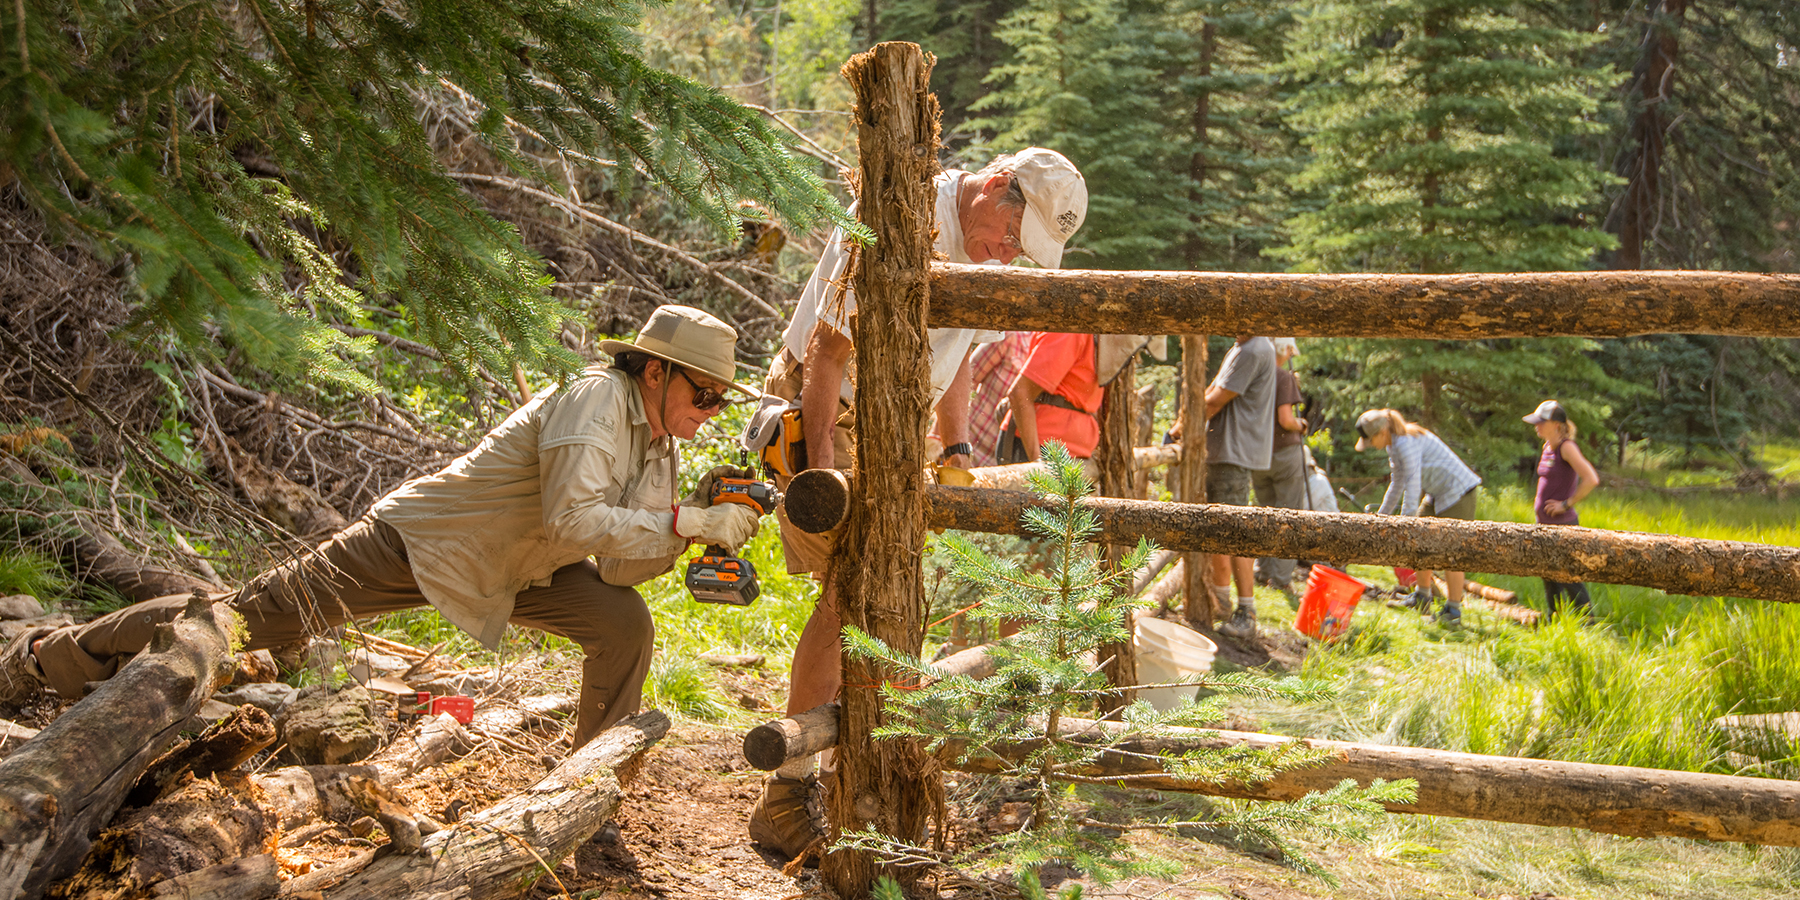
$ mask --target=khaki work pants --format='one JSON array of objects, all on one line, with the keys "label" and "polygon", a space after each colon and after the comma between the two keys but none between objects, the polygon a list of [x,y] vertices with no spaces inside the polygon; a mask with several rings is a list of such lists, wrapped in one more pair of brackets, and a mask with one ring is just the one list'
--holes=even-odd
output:
[{"label": "khaki work pants", "polygon": [[[268,649],[285,645],[350,620],[428,605],[410,569],[401,535],[387,524],[365,517],[324,542],[307,557],[270,569],[224,601],[244,617],[249,633],[246,650]],[[549,586],[528,588],[518,594],[510,622],[567,638],[581,646],[585,655],[574,746],[578,747],[625,716],[637,712],[654,645],[654,621],[637,590],[603,583],[591,560],[557,569]],[[110,678],[126,660],[148,645],[156,625],[173,620],[185,609],[188,595],[174,595],[140,602],[82,625],[60,629],[43,639],[36,656],[47,683],[65,697],[81,697],[86,683]]]}]

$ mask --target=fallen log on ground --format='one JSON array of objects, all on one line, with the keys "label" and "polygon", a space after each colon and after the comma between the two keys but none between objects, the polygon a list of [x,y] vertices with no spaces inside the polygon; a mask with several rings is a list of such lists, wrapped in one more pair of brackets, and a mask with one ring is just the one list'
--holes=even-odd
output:
[{"label": "fallen log on ground", "polygon": [[[1368,564],[1523,575],[1557,580],[1645,586],[1673,594],[1735,597],[1800,603],[1800,548],[1564,526],[1315,512],[1267,508],[1090,498],[1080,502],[1099,517],[1099,543],[1130,544],[1144,536],[1166,549],[1259,557],[1342,560]],[[1024,493],[930,485],[926,517],[929,527],[1023,536],[1020,516],[1032,505],[1049,508],[1048,502]]]},{"label": "fallen log on ground", "polygon": [[536,785],[423,840],[419,853],[372,854],[289,881],[283,892],[289,896],[300,896],[306,891],[320,891],[323,900],[476,900],[516,896],[596,833],[615,812],[622,797],[620,781],[641,756],[666,733],[670,722],[662,712],[651,710],[629,717],[579,749]]},{"label": "fallen log on ground", "polygon": [[13,754],[0,761],[0,900],[39,896],[48,883],[71,873],[87,853],[93,835],[112,818],[129,790],[153,760],[172,744],[194,713],[229,676],[234,666],[226,620],[233,614],[195,592],[183,616],[158,628],[149,647]]},{"label": "fallen log on ground", "polygon": [[1496,337],[1567,336],[1615,337],[1659,333],[1800,337],[1800,276],[1688,271],[1619,271],[1436,275],[1147,272],[1007,268],[934,262],[930,267],[929,327],[1101,333],[1242,334],[1465,340]]},{"label": "fallen log on ground", "polygon": [[262,709],[247,704],[240,706],[230,715],[216,723],[196,739],[176,746],[152,763],[127,795],[125,806],[142,806],[153,802],[167,789],[189,774],[196,778],[207,778],[215,773],[233,770],[275,741],[277,736],[273,718]]},{"label": "fallen log on ground", "polygon": [[[1027,463],[979,467],[969,470],[976,487],[1009,490],[1027,490],[1031,473],[1045,471],[1042,463]],[[1179,444],[1166,444],[1133,448],[1133,467],[1139,470],[1167,466],[1179,461],[1181,449]],[[1090,481],[1099,481],[1097,468],[1091,459],[1082,460],[1084,473]]]},{"label": "fallen log on ground", "polygon": [[55,885],[56,895],[65,900],[116,900],[148,896],[169,879],[263,853],[276,834],[275,818],[257,805],[258,792],[242,774],[232,770],[206,779],[185,778],[154,803],[124,812],[101,832],[75,874]]},{"label": "fallen log on ground", "polygon": [[[1296,738],[1268,734],[1176,728],[1166,738],[1129,740],[1091,766],[1065,773],[1082,778],[1114,781],[1121,786],[1257,800],[1295,800],[1312,791],[1326,791],[1347,778],[1365,786],[1375,779],[1416,779],[1420,785],[1415,803],[1387,805],[1391,812],[1583,829],[1634,837],[1674,837],[1781,846],[1800,846],[1800,782],[1474,754],[1415,748]],[[1156,754],[1240,747],[1273,749],[1294,743],[1329,755],[1320,765],[1286,771],[1258,784],[1196,782],[1168,774]],[[1003,771],[1001,760],[983,754],[964,759],[968,746],[952,741],[937,755],[947,769],[991,774]],[[819,746],[835,735],[834,706],[810,710],[798,740]],[[1073,740],[1094,740],[1095,729],[1117,732],[1118,724],[1066,719],[1061,733]],[[1035,748],[1026,743],[998,748],[1007,759],[1022,760]]]},{"label": "fallen log on ground", "polygon": [[837,745],[839,705],[834,701],[792,716],[770,721],[749,731],[744,739],[743,753],[747,761],[763,771],[773,771],[791,760],[811,755]]},{"label": "fallen log on ground", "polygon": [[[1541,617],[1540,611],[1517,605],[1513,602],[1492,599],[1493,594],[1513,596],[1512,592],[1491,588],[1472,581],[1465,581],[1465,601],[1472,600],[1479,602],[1496,616],[1528,627],[1537,625]],[[1434,584],[1440,596],[1448,597],[1448,586],[1443,578],[1434,576]]]}]

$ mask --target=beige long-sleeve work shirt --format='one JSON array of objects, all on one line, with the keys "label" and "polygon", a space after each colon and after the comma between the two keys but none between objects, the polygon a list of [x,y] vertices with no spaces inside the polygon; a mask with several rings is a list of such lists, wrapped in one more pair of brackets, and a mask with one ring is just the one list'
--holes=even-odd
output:
[{"label": "beige long-sleeve work shirt", "polygon": [[439,472],[408,482],[377,502],[370,513],[400,531],[421,592],[447,620],[469,632],[488,648],[496,647],[512,612],[516,595],[530,585],[547,585],[555,570],[593,555],[606,582],[631,586],[668,571],[689,542],[673,533],[672,507],[679,460],[672,437],[652,438],[638,385],[620,371],[594,366],[566,388],[543,393],[507,418],[474,448]]}]

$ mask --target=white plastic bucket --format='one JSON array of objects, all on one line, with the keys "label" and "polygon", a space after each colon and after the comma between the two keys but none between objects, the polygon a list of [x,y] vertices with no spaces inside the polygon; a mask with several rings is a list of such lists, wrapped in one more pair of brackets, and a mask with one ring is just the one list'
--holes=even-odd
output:
[{"label": "white plastic bucket", "polygon": [[[1210,671],[1217,647],[1207,637],[1180,624],[1141,613],[1134,620],[1134,641],[1139,684],[1155,684],[1192,680],[1193,676]],[[1178,708],[1193,699],[1198,691],[1198,687],[1140,689],[1137,695],[1158,710],[1166,711]]]}]

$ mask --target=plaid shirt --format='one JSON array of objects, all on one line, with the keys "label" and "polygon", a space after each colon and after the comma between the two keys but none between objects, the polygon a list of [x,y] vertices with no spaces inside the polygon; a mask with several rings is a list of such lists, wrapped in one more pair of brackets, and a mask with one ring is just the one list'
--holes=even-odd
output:
[{"label": "plaid shirt", "polygon": [[1007,402],[1008,391],[1026,362],[1031,332],[1007,332],[1004,338],[995,342],[977,345],[970,361],[974,392],[969,411],[968,427],[975,466],[990,466],[996,463],[995,451],[1003,422],[1010,406]]},{"label": "plaid shirt", "polygon": [[1391,470],[1391,479],[1379,510],[1384,515],[1394,512],[1396,506],[1401,506],[1403,515],[1417,515],[1424,494],[1432,495],[1436,510],[1444,510],[1459,500],[1470,490],[1482,483],[1482,479],[1472,470],[1435,434],[1428,432],[1421,435],[1394,435],[1387,449]]}]

